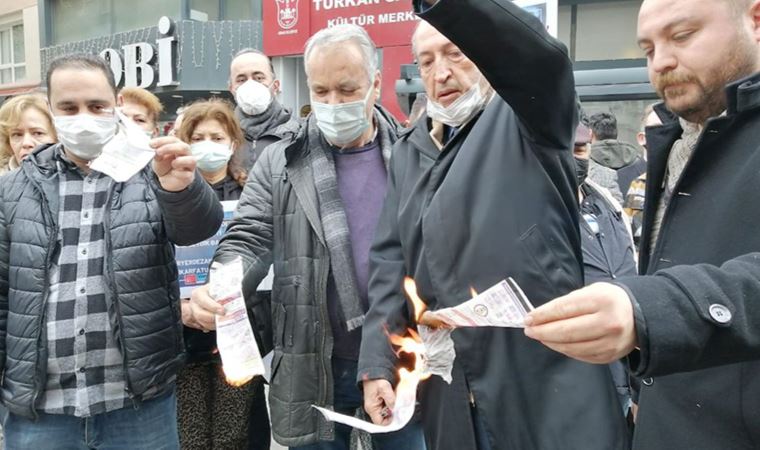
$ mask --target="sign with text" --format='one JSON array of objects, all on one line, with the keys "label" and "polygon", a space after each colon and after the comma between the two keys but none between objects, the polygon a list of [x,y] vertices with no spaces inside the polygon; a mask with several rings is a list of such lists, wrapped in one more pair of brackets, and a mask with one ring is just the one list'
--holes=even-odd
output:
[{"label": "sign with text", "polygon": [[221,238],[224,234],[228,225],[232,218],[233,214],[238,202],[236,201],[223,201],[224,218],[219,230],[211,237],[197,244],[185,247],[177,246],[175,256],[179,274],[180,298],[189,298],[192,291],[196,288],[206,284],[208,280],[209,268],[215,251]]},{"label": "sign with text", "polygon": [[365,28],[377,47],[410,45],[412,35],[418,19],[412,10],[410,0],[263,0],[264,52],[271,56],[295,55],[303,53],[305,43],[311,35],[324,28],[346,23],[355,24]]}]

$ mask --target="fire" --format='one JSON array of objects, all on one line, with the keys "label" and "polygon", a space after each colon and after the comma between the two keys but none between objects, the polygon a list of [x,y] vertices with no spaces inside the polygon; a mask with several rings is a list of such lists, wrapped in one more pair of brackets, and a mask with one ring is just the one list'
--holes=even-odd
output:
[{"label": "fire", "polygon": [[470,287],[470,292],[473,299],[479,295],[477,291],[472,287]]},{"label": "fire", "polygon": [[[398,347],[397,354],[404,353],[414,355],[415,359],[414,369],[411,371],[403,368],[399,370],[400,380],[410,382],[414,377],[418,382],[431,376],[423,373],[424,361],[426,357],[426,348],[419,334],[414,329],[408,328],[406,337],[393,334],[389,335],[390,342],[395,346]],[[406,277],[404,281],[404,289],[414,308],[414,319],[417,324],[423,322],[423,317],[427,311],[427,305],[418,295],[416,284],[412,278]]]},{"label": "fire", "polygon": [[421,300],[418,294],[416,284],[412,278],[406,277],[404,281],[404,288],[407,295],[413,304],[415,321],[418,324],[423,314],[427,309],[427,305]]}]

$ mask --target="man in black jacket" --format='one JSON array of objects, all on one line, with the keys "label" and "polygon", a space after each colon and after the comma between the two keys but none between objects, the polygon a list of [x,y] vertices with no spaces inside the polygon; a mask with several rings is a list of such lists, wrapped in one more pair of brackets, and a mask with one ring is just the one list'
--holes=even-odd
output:
[{"label": "man in black jacket", "polygon": [[149,448],[178,449],[174,380],[184,356],[179,307],[178,275],[172,245],[192,245],[214,234],[222,222],[222,210],[209,185],[195,172],[196,162],[186,144],[171,136],[150,141],[156,153],[152,164],[123,183],[90,168],[90,162],[101,154],[106,143],[117,142],[116,89],[110,68],[103,59],[88,55],[70,55],[52,61],[47,74],[49,102],[60,144],[39,148],[25,160],[21,168],[0,180],[0,368],[2,372],[2,403],[11,411],[3,427],[7,449],[112,448]]},{"label": "man in black jacket", "polygon": [[600,283],[568,295],[534,312],[527,334],[554,349],[584,361],[604,363],[627,355],[633,374],[643,377],[634,447],[640,449],[756,449],[760,443],[760,411],[756,400],[760,395],[760,301],[760,237],[756,231],[760,218],[760,95],[760,46],[757,39],[760,26],[760,0],[645,0],[639,15],[639,44],[647,55],[650,79],[673,117],[660,104],[656,109],[664,124],[646,129],[649,161],[640,264],[642,276],[618,279],[615,284]]},{"label": "man in black jacket", "polygon": [[283,138],[295,126],[287,122],[298,120],[291,116],[291,112],[283,107],[276,98],[280,91],[280,82],[277,78],[270,58],[259,50],[248,48],[239,51],[232,60],[230,66],[229,91],[235,97],[236,103],[235,114],[241,125],[245,140],[244,144],[237,153],[242,158],[240,162],[246,170],[249,170],[260,156],[265,147]]},{"label": "man in black jacket", "polygon": [[[359,380],[364,382],[365,408],[376,423],[384,422],[383,408],[393,406],[398,364],[384,331],[401,335],[413,324],[401,286],[405,275],[415,279],[419,293],[432,310],[457,305],[470,298],[470,286],[481,292],[507,277],[514,277],[535,305],[581,286],[583,277],[578,224],[578,204],[575,168],[571,151],[577,115],[572,66],[563,45],[548,35],[540,21],[508,0],[442,0],[432,6],[414,2],[423,19],[412,40],[428,100],[426,112],[396,144],[389,176],[389,189],[371,255],[370,308],[364,330],[359,365]],[[608,368],[579,363],[536,345],[515,329],[472,328],[453,331],[456,355],[451,386],[436,376],[424,382],[421,403],[428,447],[436,449],[603,450],[627,448],[627,432]]]}]

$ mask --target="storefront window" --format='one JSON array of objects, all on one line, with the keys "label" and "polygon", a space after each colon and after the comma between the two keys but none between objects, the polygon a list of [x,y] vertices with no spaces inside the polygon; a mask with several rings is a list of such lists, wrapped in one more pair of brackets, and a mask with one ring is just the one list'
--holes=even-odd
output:
[{"label": "storefront window", "polygon": [[254,20],[253,13],[253,0],[189,0],[190,10],[190,18],[195,20],[204,21],[227,20]]},{"label": "storefront window", "polygon": [[12,83],[20,81],[26,78],[24,35],[23,24],[0,26],[0,84]]},{"label": "storefront window", "polygon": [[577,6],[577,14],[575,52],[575,61],[609,60],[642,58],[643,54],[637,45],[636,35],[638,11],[641,5],[641,0],[619,1],[583,4]]},{"label": "storefront window", "polygon": [[104,36],[141,28],[154,26],[161,16],[180,17],[180,0],[66,0],[51,0],[51,21],[53,45],[79,41],[100,36]]}]

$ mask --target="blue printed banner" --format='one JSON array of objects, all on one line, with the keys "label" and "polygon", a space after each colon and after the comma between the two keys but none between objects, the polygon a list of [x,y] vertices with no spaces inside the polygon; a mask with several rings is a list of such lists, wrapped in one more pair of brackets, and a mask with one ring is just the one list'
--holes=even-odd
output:
[{"label": "blue printed banner", "polygon": [[184,247],[176,246],[176,260],[179,273],[179,278],[180,294],[181,298],[189,298],[192,290],[207,283],[209,268],[215,251],[221,238],[225,232],[228,225],[232,218],[233,214],[238,202],[236,201],[223,201],[224,219],[220,229],[212,237],[197,244]]}]

